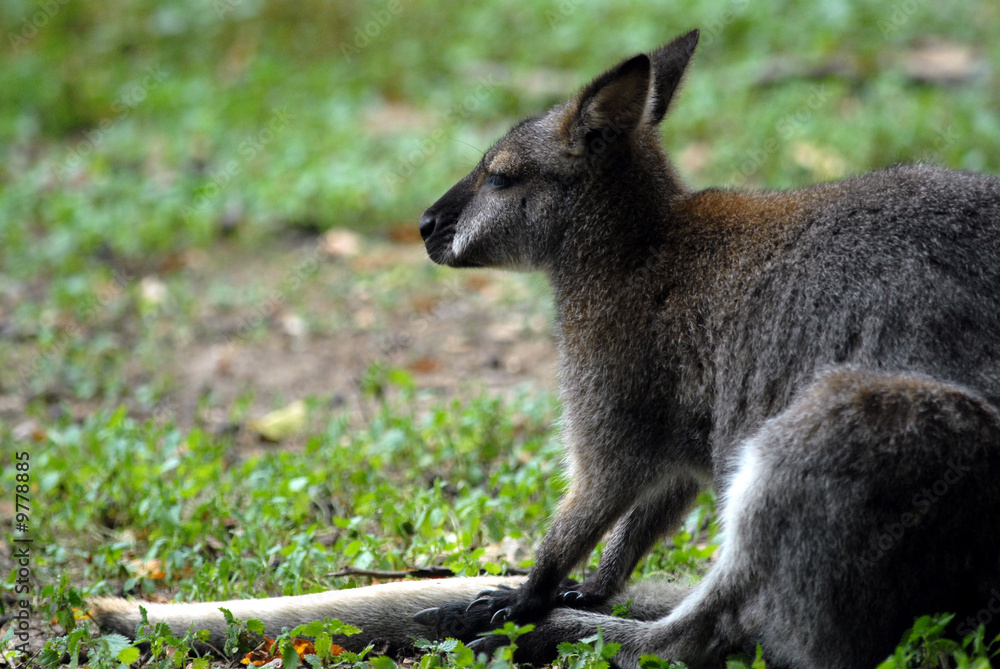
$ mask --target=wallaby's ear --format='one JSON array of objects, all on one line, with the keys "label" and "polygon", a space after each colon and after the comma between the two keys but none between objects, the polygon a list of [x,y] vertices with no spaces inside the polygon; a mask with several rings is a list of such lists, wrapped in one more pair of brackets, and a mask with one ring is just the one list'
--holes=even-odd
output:
[{"label": "wallaby's ear", "polygon": [[590,138],[600,135],[605,143],[632,131],[642,122],[646,107],[651,75],[651,64],[648,55],[641,54],[619,64],[593,80],[569,105],[562,120],[561,130],[567,147],[575,155],[582,155],[586,150]]},{"label": "wallaby's ear", "polygon": [[656,124],[662,121],[669,107],[671,100],[679,86],[685,70],[696,47],[699,37],[699,30],[695,29],[652,52],[650,56],[653,67],[653,84],[649,100],[649,112],[647,118],[649,123]]}]

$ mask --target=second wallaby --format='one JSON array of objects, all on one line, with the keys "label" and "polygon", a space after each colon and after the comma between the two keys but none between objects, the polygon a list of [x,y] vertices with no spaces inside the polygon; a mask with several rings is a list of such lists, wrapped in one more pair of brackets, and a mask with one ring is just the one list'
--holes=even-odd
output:
[{"label": "second wallaby", "polygon": [[[615,663],[634,668],[644,653],[700,667],[724,666],[726,655],[762,644],[769,667],[854,669],[873,666],[889,654],[917,615],[953,611],[958,633],[991,622],[1000,576],[1000,179],[919,165],[893,167],[843,181],[791,191],[688,190],[661,148],[660,129],[699,38],[695,30],[653,52],[628,59],[595,79],[570,101],[514,127],[472,171],[423,214],[419,229],[433,261],[455,267],[495,267],[544,271],[554,290],[566,446],[571,484],[524,584],[477,592],[484,580],[389,586],[352,596],[333,593],[293,601],[263,600],[242,607],[275,629],[332,613],[395,637],[425,634],[471,639],[507,620],[536,623],[535,630],[518,640],[520,658],[534,663],[552,659],[557,644],[603,631],[605,640],[622,644]],[[676,528],[701,488],[714,484],[720,496],[723,540],[716,562],[691,593],[625,587],[635,565],[656,541]],[[95,608],[101,622],[125,632],[137,618],[137,605],[106,599]],[[178,629],[209,615],[207,605],[169,605],[150,612]],[[598,571],[573,586],[565,578],[607,536]],[[610,616],[610,604],[635,599],[632,620]],[[472,645],[489,651],[501,637],[487,636]]]}]

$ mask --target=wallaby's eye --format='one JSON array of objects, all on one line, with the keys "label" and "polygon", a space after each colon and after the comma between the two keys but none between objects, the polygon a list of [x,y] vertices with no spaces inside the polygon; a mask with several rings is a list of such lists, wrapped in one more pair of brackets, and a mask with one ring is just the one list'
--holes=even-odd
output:
[{"label": "wallaby's eye", "polygon": [[485,183],[486,185],[495,190],[507,188],[513,185],[514,181],[511,177],[503,174],[491,174],[486,178]]}]

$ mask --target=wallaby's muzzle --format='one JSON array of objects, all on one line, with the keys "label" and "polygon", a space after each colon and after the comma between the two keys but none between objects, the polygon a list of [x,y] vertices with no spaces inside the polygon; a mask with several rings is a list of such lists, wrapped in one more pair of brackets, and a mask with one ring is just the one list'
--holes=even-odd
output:
[{"label": "wallaby's muzzle", "polygon": [[426,242],[432,235],[438,223],[438,218],[436,213],[431,210],[427,210],[421,215],[419,223],[419,231],[422,239]]},{"label": "wallaby's muzzle", "polygon": [[429,256],[436,264],[450,264],[451,254],[451,243],[454,237],[454,217],[449,221],[436,203],[421,215],[419,223],[419,230]]},{"label": "wallaby's muzzle", "polygon": [[471,200],[476,190],[470,186],[471,174],[461,180],[421,215],[419,222],[419,230],[429,256],[435,263],[457,267],[471,265],[456,256],[453,246],[457,223],[463,211]]}]

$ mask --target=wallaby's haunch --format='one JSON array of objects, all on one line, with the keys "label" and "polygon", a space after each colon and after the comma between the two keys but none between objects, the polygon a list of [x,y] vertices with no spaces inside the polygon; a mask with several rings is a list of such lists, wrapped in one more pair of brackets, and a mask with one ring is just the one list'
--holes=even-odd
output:
[{"label": "wallaby's haunch", "polygon": [[[546,271],[554,289],[571,487],[539,549],[531,576],[520,587],[473,594],[480,579],[454,585],[426,584],[400,610],[431,607],[401,626],[471,639],[506,619],[537,622],[536,630],[518,641],[523,659],[540,662],[552,656],[556,644],[603,630],[605,639],[623,644],[615,662],[632,667],[647,652],[696,667],[722,665],[726,654],[762,643],[769,667],[850,668],[872,666],[889,653],[916,615],[958,611],[957,621],[975,621],[1000,579],[1000,179],[924,166],[894,167],[836,183],[785,192],[686,190],[661,147],[659,129],[697,42],[696,30],[651,53],[628,59],[597,78],[569,102],[519,124],[421,218],[420,231],[433,261],[456,267],[500,267]],[[723,542],[716,564],[689,596],[623,590],[634,566],[656,540],[675,529],[700,489],[713,482],[722,499]],[[599,569],[581,585],[565,586],[563,580],[609,531]],[[635,620],[608,616],[610,604],[639,592]],[[267,600],[254,613],[268,621]],[[475,642],[488,651],[497,636]]]}]

